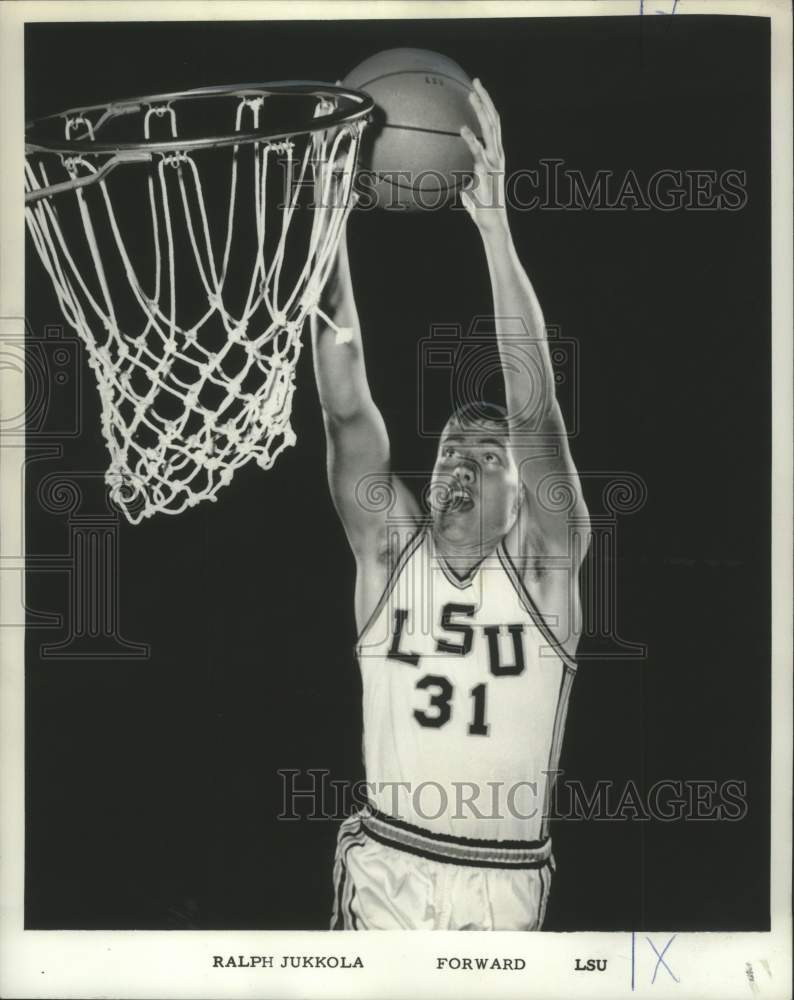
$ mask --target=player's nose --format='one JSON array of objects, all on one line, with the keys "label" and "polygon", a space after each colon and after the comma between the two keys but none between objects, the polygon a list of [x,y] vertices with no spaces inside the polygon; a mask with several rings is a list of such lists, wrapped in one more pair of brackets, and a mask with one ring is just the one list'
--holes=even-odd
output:
[{"label": "player's nose", "polygon": [[454,471],[455,478],[464,486],[469,486],[474,484],[476,477],[475,467],[472,463],[465,461],[459,461],[456,465]]}]

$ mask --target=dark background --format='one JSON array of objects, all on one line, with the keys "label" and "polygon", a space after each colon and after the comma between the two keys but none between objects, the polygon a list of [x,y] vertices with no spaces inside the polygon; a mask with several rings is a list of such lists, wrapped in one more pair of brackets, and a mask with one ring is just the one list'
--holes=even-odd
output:
[{"label": "dark background", "polygon": [[[404,45],[442,51],[484,81],[502,115],[508,167],[536,167],[540,157],[559,157],[589,176],[600,168],[647,177],[657,168],[746,170],[749,203],[739,212],[537,211],[511,214],[516,244],[551,323],[580,347],[580,428],[571,445],[584,473],[633,472],[648,484],[645,506],[619,519],[615,553],[591,557],[590,574],[614,572],[619,635],[648,647],[647,659],[622,660],[588,642],[573,692],[561,766],[590,789],[601,778],[646,788],[660,778],[746,781],[749,812],[740,822],[555,822],[552,829],[558,868],[546,924],[549,930],[759,930],[768,928],[770,693],[770,347],[768,22],[757,18],[647,17],[597,19],[169,24],[54,24],[27,26],[26,110],[29,117],[108,99],[227,82],[305,78],[334,80],[377,50]],[[299,440],[266,475],[250,465],[212,505],[118,529],[119,634],[150,646],[149,659],[56,659],[42,653],[64,633],[40,627],[36,612],[66,612],[65,575],[30,567],[27,577],[27,807],[26,922],[29,928],[324,928],[330,912],[335,822],[277,822],[282,788],[276,769],[324,768],[337,780],[360,778],[360,684],[353,656],[353,563],[327,493],[321,421],[307,348],[299,365],[293,421]],[[417,432],[417,344],[434,323],[460,323],[492,310],[480,239],[465,213],[448,211],[408,217],[374,211],[351,220],[351,256],[373,392],[390,429],[397,470],[428,471],[437,445]],[[81,351],[82,430],[55,458],[30,452],[27,473],[27,553],[43,562],[70,547],[67,514],[45,509],[36,491],[46,476],[61,472],[79,479],[88,511],[106,463],[95,390]],[[28,318],[33,337],[63,320],[48,279],[28,244]],[[431,398],[429,421],[440,429],[451,400]],[[598,478],[584,483],[593,513],[603,512]]]}]

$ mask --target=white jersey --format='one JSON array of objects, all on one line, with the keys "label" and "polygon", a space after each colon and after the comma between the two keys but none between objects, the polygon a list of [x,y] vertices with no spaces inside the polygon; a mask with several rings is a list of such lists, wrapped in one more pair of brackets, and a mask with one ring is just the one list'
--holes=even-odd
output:
[{"label": "white jersey", "polygon": [[364,753],[369,799],[377,811],[437,835],[503,841],[542,841],[548,834],[549,797],[559,759],[569,693],[576,666],[546,625],[502,544],[462,580],[434,552],[430,529],[417,534],[402,552],[379,603],[361,633],[356,647],[363,680]]}]

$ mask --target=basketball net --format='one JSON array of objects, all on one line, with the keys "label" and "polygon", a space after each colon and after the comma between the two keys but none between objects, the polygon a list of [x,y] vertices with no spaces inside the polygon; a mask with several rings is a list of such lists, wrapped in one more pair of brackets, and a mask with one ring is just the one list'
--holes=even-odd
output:
[{"label": "basketball net", "polygon": [[[265,470],[297,439],[290,423],[295,367],[300,354],[302,328],[328,276],[351,205],[351,190],[362,120],[276,141],[263,139],[203,152],[204,157],[229,157],[227,198],[221,221],[222,239],[213,241],[199,154],[184,149],[128,152],[120,156],[91,154],[90,145],[98,124],[81,115],[65,119],[66,139],[86,138],[86,154],[26,153],[26,192],[57,191],[28,202],[25,217],[36,250],[52,282],[65,318],[83,340],[100,391],[102,432],[111,457],[105,477],[112,498],[133,525],[158,512],[176,514],[216,496],[240,468],[253,460]],[[117,183],[129,171],[145,171],[146,209],[139,204],[131,227],[122,224]],[[149,142],[153,123],[178,138],[177,108],[168,103],[138,108],[143,139]],[[257,128],[264,97],[234,97],[234,129]],[[254,249],[245,269],[232,264],[238,231],[246,228]],[[299,248],[291,231],[307,189],[314,200],[310,214],[303,210]],[[196,292],[177,309],[177,290],[193,281]],[[124,285],[125,309],[114,305],[119,283]],[[328,113],[334,103],[319,101],[314,117]],[[280,214],[268,213],[276,186]],[[64,219],[68,200],[79,221]],[[138,250],[129,250],[130,235]]]}]

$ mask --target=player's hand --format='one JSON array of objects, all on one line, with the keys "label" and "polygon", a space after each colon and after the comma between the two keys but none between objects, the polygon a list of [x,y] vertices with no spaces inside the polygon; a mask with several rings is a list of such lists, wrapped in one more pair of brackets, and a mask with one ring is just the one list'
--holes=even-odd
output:
[{"label": "player's hand", "polygon": [[[316,132],[313,137],[314,147],[314,202],[317,207],[343,212],[348,206],[355,207],[359,197],[353,186],[353,178],[355,159],[351,152],[341,152],[333,163],[324,161],[321,134]],[[315,118],[333,111],[335,107],[331,101],[321,100],[313,111]],[[337,80],[337,87],[342,84]]]},{"label": "player's hand", "polygon": [[461,191],[461,201],[483,235],[506,228],[507,224],[505,197],[505,158],[502,144],[500,119],[492,100],[479,80],[475,78],[469,99],[477,115],[482,137],[481,142],[468,126],[461,128],[461,135],[471,151],[474,162],[474,172],[471,183]]}]

